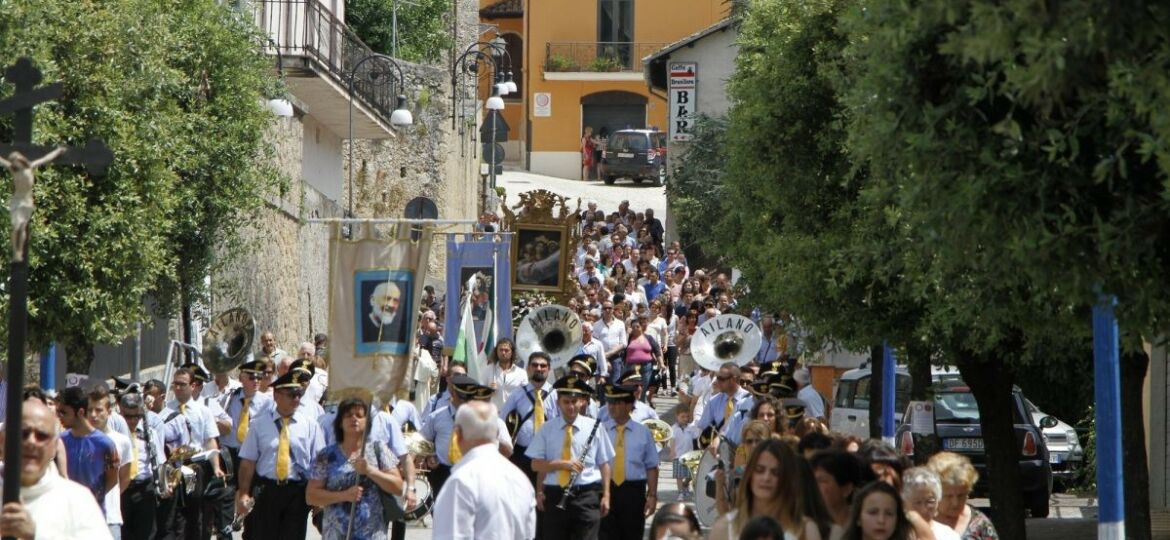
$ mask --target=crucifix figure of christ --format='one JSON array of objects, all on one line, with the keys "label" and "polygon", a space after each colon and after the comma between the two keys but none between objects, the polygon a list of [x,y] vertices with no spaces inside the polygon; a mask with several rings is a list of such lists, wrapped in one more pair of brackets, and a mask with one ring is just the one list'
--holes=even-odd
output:
[{"label": "crucifix figure of christ", "polygon": [[[40,146],[32,144],[33,106],[58,98],[64,89],[60,83],[38,87],[43,76],[29,58],[22,58],[4,70],[4,82],[16,87],[13,95],[0,101],[0,115],[13,114],[13,143],[0,144],[0,165],[13,174],[14,190],[10,201],[11,235],[13,249],[9,277],[9,316],[7,378],[8,388],[4,418],[6,425],[19,427],[22,422],[22,390],[24,383],[25,346],[28,314],[28,249],[30,238],[30,223],[35,206],[33,195],[35,170],[51,164],[66,164],[84,166],[91,175],[101,176],[114,157],[102,141],[91,140],[84,147]],[[4,444],[4,462],[3,503],[19,502],[22,443],[21,437],[8,437]]]}]

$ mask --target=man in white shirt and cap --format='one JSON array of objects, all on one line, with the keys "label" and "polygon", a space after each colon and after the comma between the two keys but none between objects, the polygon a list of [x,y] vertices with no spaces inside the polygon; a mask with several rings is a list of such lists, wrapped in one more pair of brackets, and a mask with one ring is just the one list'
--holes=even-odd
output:
[{"label": "man in white shirt and cap", "polygon": [[434,509],[434,538],[475,538],[481,540],[505,540],[534,538],[536,533],[535,493],[525,474],[498,452],[498,411],[492,403],[481,401],[470,401],[460,407],[456,414],[455,425],[457,443],[464,456],[454,467],[436,501]]}]

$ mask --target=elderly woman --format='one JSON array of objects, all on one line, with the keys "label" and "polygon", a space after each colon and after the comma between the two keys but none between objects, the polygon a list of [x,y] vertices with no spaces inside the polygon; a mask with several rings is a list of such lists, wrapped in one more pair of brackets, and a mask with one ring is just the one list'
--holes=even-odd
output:
[{"label": "elderly woman", "polygon": [[916,467],[906,470],[903,474],[902,497],[907,509],[913,510],[928,524],[933,535],[936,540],[959,540],[958,534],[948,526],[935,520],[942,494],[942,488],[938,475],[927,467]]},{"label": "elderly woman", "polygon": [[962,540],[993,540],[999,537],[990,519],[985,515],[967,503],[968,497],[979,476],[968,458],[951,452],[943,452],[933,455],[926,466],[938,475],[941,483],[941,495],[938,506],[938,515],[934,518],[957,532]]},{"label": "elderly woman", "polygon": [[[396,457],[382,441],[370,441],[366,436],[368,404],[363,399],[350,398],[340,402],[333,426],[336,443],[323,449],[314,460],[306,491],[306,500],[311,506],[324,507],[324,514],[321,538],[325,540],[348,538],[355,540],[386,540],[388,519],[384,519],[378,489],[400,495],[403,491],[403,481],[396,468]],[[352,532],[347,538],[347,530]]]}]

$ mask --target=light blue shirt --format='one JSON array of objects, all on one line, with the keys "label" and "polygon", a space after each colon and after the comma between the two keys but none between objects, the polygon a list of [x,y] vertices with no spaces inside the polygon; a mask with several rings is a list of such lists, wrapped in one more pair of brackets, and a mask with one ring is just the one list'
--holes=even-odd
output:
[{"label": "light blue shirt", "polygon": [[[400,458],[408,454],[403,434],[400,426],[394,418],[392,414],[381,411],[373,412],[372,407],[369,412],[374,415],[369,426],[368,439],[372,441],[382,441],[394,455]],[[326,442],[326,447],[336,443],[333,423],[337,416],[336,406],[331,406],[318,420]]]},{"label": "light blue shirt", "polygon": [[[255,474],[270,480],[276,480],[276,456],[280,439],[281,425],[280,416],[276,411],[275,407],[271,407],[251,421],[249,431],[240,449],[240,458],[255,462]],[[290,418],[288,429],[291,464],[288,480],[297,481],[308,479],[313,459],[325,446],[324,437],[318,424],[306,417],[299,409]]]},{"label": "light blue shirt", "polygon": [[[588,454],[582,456],[587,441],[597,420],[579,414],[572,426],[573,433],[571,453],[574,459],[582,461],[584,468],[574,484],[579,486],[601,482],[600,465],[612,462],[614,455],[614,451],[606,429],[598,429]],[[534,438],[526,453],[529,458],[552,461],[562,459],[564,436],[567,424],[563,418],[558,417],[545,424]],[[544,486],[559,486],[558,472],[551,472],[545,475]]]},{"label": "light blue shirt", "polygon": [[[210,410],[197,400],[191,399],[185,405],[183,416],[185,417],[189,434],[189,443],[200,448],[205,448],[208,440],[217,438],[219,435],[215,420]],[[164,418],[169,417],[171,412],[180,412],[180,403],[176,400],[169,400],[163,412]]]},{"label": "light blue shirt", "polygon": [[129,427],[125,419],[116,411],[111,411],[107,420],[107,428],[117,432],[129,438],[131,438]]},{"label": "light blue shirt", "polygon": [[[424,437],[435,445],[437,457],[440,463],[447,466],[452,466],[448,459],[448,454],[451,436],[454,429],[454,424],[456,408],[449,404],[445,407],[432,412],[425,422],[423,428],[420,432]],[[502,419],[497,418],[497,439],[500,446],[512,448],[512,442]]]},{"label": "light blue shirt", "polygon": [[755,404],[755,395],[738,403],[726,432],[726,438],[735,445],[739,444],[741,439],[743,426],[751,420],[750,413]]},{"label": "light blue shirt", "polygon": [[429,400],[422,414],[422,418],[424,423],[429,419],[430,415],[437,410],[440,410],[449,405],[450,401],[449,391],[446,391],[433,397]]},{"label": "light blue shirt", "polygon": [[[647,470],[659,468],[659,458],[658,451],[649,428],[631,419],[625,425],[624,443],[625,449],[625,480],[639,481],[647,479]],[[614,453],[616,460],[617,442],[616,422],[610,418],[604,424],[608,437],[614,445]],[[610,462],[611,474],[616,463]]]},{"label": "light blue shirt", "polygon": [[[724,421],[724,414],[728,398],[727,394],[721,392],[711,398],[708,402],[705,408],[702,416],[697,424],[700,430],[704,430],[709,427],[717,426],[720,433],[727,433],[731,423],[730,421]],[[733,401],[733,414],[736,407],[739,403],[751,397],[751,393],[741,387],[736,391]]]},{"label": "light blue shirt", "polygon": [[[505,420],[510,412],[516,411],[520,418],[525,419],[521,424],[518,430],[514,441],[516,445],[527,447],[531,444],[532,439],[535,434],[533,413],[536,400],[536,389],[532,383],[528,383],[518,391],[511,393],[500,412],[500,417]],[[556,398],[551,385],[546,381],[541,389],[542,395],[541,403],[545,412],[545,422],[559,415],[559,410],[556,405]]]},{"label": "light blue shirt", "polygon": [[[631,421],[639,423],[643,422],[649,419],[659,419],[657,412],[651,407],[645,403],[640,401],[636,401],[634,409],[631,413]],[[608,412],[608,407],[601,407],[598,418],[605,422],[612,421]]]},{"label": "light blue shirt", "polygon": [[[243,408],[244,393],[242,387],[231,393],[227,403],[227,413],[231,420],[233,426],[226,435],[220,437],[220,444],[239,450],[241,443],[237,437],[237,431]],[[251,398],[248,406],[249,414],[249,432],[251,429],[251,423],[266,410],[274,406],[274,400],[270,395],[257,391]]]},{"label": "light blue shirt", "polygon": [[[174,418],[169,422],[164,421],[167,418],[160,414],[151,411],[147,411],[145,421],[148,428],[152,433],[160,437],[165,447],[175,448],[176,447],[185,446],[189,444],[189,434],[187,430],[185,419],[181,415],[175,414]],[[164,413],[168,416],[173,413],[164,410]]]},{"label": "light blue shirt", "polygon": [[415,431],[421,429],[422,421],[420,414],[414,404],[408,400],[395,399],[390,404],[391,409],[390,414],[400,427],[405,427],[409,421]]}]

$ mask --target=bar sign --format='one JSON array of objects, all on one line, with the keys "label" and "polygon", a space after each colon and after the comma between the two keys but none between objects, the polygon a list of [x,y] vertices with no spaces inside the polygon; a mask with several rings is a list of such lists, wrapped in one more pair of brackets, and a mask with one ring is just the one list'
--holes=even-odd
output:
[{"label": "bar sign", "polygon": [[672,141],[688,141],[692,139],[691,129],[693,128],[697,94],[696,81],[697,64],[692,62],[674,62],[669,64],[670,135]]}]

